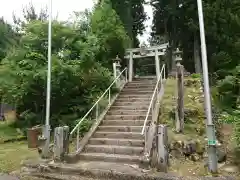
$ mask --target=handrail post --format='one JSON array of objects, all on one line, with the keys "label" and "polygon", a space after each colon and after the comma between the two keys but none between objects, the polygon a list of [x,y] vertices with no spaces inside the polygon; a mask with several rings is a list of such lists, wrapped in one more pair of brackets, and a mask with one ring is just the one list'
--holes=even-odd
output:
[{"label": "handrail post", "polygon": [[165,81],[166,77],[166,71],[165,67],[166,67],[164,63],[163,72],[163,78]]},{"label": "handrail post", "polygon": [[96,120],[98,119],[98,115],[99,113],[98,112],[99,106],[97,102],[96,107]]},{"label": "handrail post", "polygon": [[152,104],[151,106],[152,112],[152,116],[151,121],[152,123],[154,113],[154,109]]},{"label": "handrail post", "polygon": [[125,82],[128,82],[128,73],[126,68],[125,73]]},{"label": "handrail post", "polygon": [[144,133],[145,145],[145,150],[144,151],[146,155],[148,153],[147,149],[148,151],[147,146],[147,131],[148,130],[144,129]]},{"label": "handrail post", "polygon": [[77,146],[76,151],[78,151],[79,147],[79,133],[80,129],[78,125],[77,132]]},{"label": "handrail post", "polygon": [[109,95],[108,102],[109,100],[108,104],[110,105],[111,101],[111,91],[109,87]]}]

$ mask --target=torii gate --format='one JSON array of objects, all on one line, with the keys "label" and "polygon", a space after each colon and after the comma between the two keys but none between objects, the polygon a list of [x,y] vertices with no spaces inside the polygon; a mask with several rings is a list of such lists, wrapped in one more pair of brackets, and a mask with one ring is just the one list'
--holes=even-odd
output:
[{"label": "torii gate", "polygon": [[146,47],[144,47],[131,49],[127,49],[126,52],[126,56],[123,58],[128,59],[129,82],[131,82],[133,78],[133,59],[135,59],[147,57],[153,57],[155,56],[156,77],[160,77],[160,65],[159,56],[161,56],[165,55],[166,49],[168,48],[169,44],[170,43],[167,43],[156,46]]}]

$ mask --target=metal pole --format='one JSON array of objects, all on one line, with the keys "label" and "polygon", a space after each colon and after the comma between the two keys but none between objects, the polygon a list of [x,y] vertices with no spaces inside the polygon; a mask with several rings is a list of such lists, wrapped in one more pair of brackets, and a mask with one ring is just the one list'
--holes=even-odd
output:
[{"label": "metal pole", "polygon": [[211,102],[210,93],[209,82],[208,73],[207,54],[206,46],[205,33],[204,26],[203,11],[202,4],[202,0],[197,0],[198,9],[199,23],[200,30],[201,46],[202,63],[203,67],[203,73],[204,87],[205,107],[205,111],[207,119],[207,123],[206,121],[207,127],[208,144],[209,146],[208,150],[209,166],[209,170],[212,174],[217,172],[217,165],[216,146],[216,141],[214,123],[213,125],[212,118]]},{"label": "metal pole", "polygon": [[48,31],[48,63],[47,80],[47,90],[46,105],[46,109],[45,134],[45,140],[46,138],[45,145],[43,151],[43,155],[45,158],[49,157],[49,153],[50,135],[50,107],[51,89],[51,54],[52,56],[51,52],[52,44],[51,46],[52,30],[52,0],[49,0],[49,14]]}]

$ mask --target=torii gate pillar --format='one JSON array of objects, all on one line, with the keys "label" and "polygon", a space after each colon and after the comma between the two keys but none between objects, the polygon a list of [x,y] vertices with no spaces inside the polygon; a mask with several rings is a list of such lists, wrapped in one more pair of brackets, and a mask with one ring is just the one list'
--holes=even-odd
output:
[{"label": "torii gate pillar", "polygon": [[133,78],[133,52],[130,52],[129,61],[129,66],[128,71],[129,69],[129,82],[132,82]]},{"label": "torii gate pillar", "polygon": [[155,50],[155,63],[156,71],[157,79],[160,78],[160,63],[158,54],[158,50]]}]

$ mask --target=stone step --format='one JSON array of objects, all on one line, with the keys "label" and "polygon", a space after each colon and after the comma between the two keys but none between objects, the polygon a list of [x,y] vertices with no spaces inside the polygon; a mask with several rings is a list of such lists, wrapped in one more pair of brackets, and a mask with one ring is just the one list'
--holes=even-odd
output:
[{"label": "stone step", "polygon": [[115,106],[124,106],[128,108],[139,106],[141,107],[144,106],[149,106],[150,102],[150,100],[148,100],[148,99],[144,101],[144,100],[141,101],[132,99],[132,101],[125,99],[119,99],[112,105]]},{"label": "stone step", "polygon": [[135,79],[131,82],[129,82],[129,84],[140,83],[144,83],[151,84],[152,82],[152,84],[155,83],[156,83],[157,79]]},{"label": "stone step", "polygon": [[125,146],[106,145],[87,145],[86,147],[85,145],[84,151],[90,153],[101,153],[116,154],[133,155],[142,155],[144,150],[144,148],[142,147]]},{"label": "stone step", "polygon": [[140,131],[139,133],[135,132],[105,132],[97,131],[93,136],[93,137],[98,138],[111,138],[126,139],[144,139],[144,136],[140,134]]},{"label": "stone step", "polygon": [[143,147],[144,145],[144,140],[132,139],[118,139],[102,138],[92,138],[89,140],[89,144],[96,145],[113,145],[126,146],[130,146]]},{"label": "stone step", "polygon": [[142,76],[134,77],[134,81],[141,80],[156,80],[157,79],[156,76],[152,75],[148,76]]},{"label": "stone step", "polygon": [[150,103],[146,103],[146,105],[142,105],[138,103],[137,103],[134,105],[131,104],[131,106],[121,105],[123,106],[115,106],[115,105],[111,107],[110,111],[115,110],[133,110],[137,111],[142,110],[148,110],[149,104]]},{"label": "stone step", "polygon": [[121,96],[120,94],[116,101],[122,100],[129,101],[133,100],[134,101],[140,101],[138,102],[144,101],[142,102],[146,101],[150,101],[152,97],[152,95],[146,94],[139,95],[137,94],[122,94]]},{"label": "stone step", "polygon": [[126,84],[124,88],[129,89],[136,89],[134,90],[139,89],[154,89],[155,88],[155,84],[127,84],[127,86]]},{"label": "stone step", "polygon": [[138,115],[143,116],[145,115],[146,117],[147,111],[148,110],[129,110],[123,109],[125,110],[118,109],[120,110],[111,110],[107,112],[107,115]]},{"label": "stone step", "polygon": [[128,86],[141,85],[146,85],[155,86],[157,82],[158,81],[131,81],[133,82],[129,82],[125,85]]},{"label": "stone step", "polygon": [[[113,115],[107,114],[104,119],[107,120],[145,120],[146,116],[146,113],[140,115],[139,114],[133,115],[123,115],[115,114]],[[149,119],[153,118],[149,115],[148,119]]]},{"label": "stone step", "polygon": [[154,82],[144,81],[146,82],[142,81],[137,81],[129,83],[128,82],[127,86],[144,86],[148,85],[152,87],[154,87],[155,86],[157,82],[156,81]]},{"label": "stone step", "polygon": [[126,87],[125,85],[124,90],[126,90],[139,91],[137,90],[145,91],[153,91],[155,87],[156,86],[148,85],[130,85],[132,86],[129,85],[127,86]]},{"label": "stone step", "polygon": [[112,132],[141,132],[142,128],[142,126],[99,126],[98,129],[99,131]]},{"label": "stone step", "polygon": [[124,86],[127,87],[140,87],[147,88],[151,87],[154,88],[156,84],[156,82],[152,83],[148,83],[142,82],[144,83],[138,82],[136,83],[132,82],[130,83],[128,83]]},{"label": "stone step", "polygon": [[139,163],[141,162],[141,158],[140,156],[126,155],[114,154],[98,153],[81,153],[79,157],[80,160],[96,161],[111,162],[120,162],[124,163],[133,164]]},{"label": "stone step", "polygon": [[134,95],[149,95],[150,96],[153,92],[153,90],[140,90],[142,89],[135,90],[123,89],[120,94],[120,96],[123,95],[127,95],[125,94],[129,95],[131,94]]},{"label": "stone step", "polygon": [[125,125],[132,126],[143,126],[144,124],[144,120],[103,120],[102,125],[111,125],[115,126],[120,125],[125,126],[123,125],[127,126]]},{"label": "stone step", "polygon": [[143,102],[147,102],[151,100],[152,96],[146,95],[138,96],[140,95],[122,95],[120,96],[119,96],[115,102],[127,102],[131,101],[132,102],[136,102],[140,103]]},{"label": "stone step", "polygon": [[137,94],[137,95],[141,94],[140,95],[144,94],[149,95],[153,93],[154,89],[144,89],[140,88],[142,89],[126,89],[122,90],[120,94],[122,95],[127,93],[132,94],[138,93]]}]

